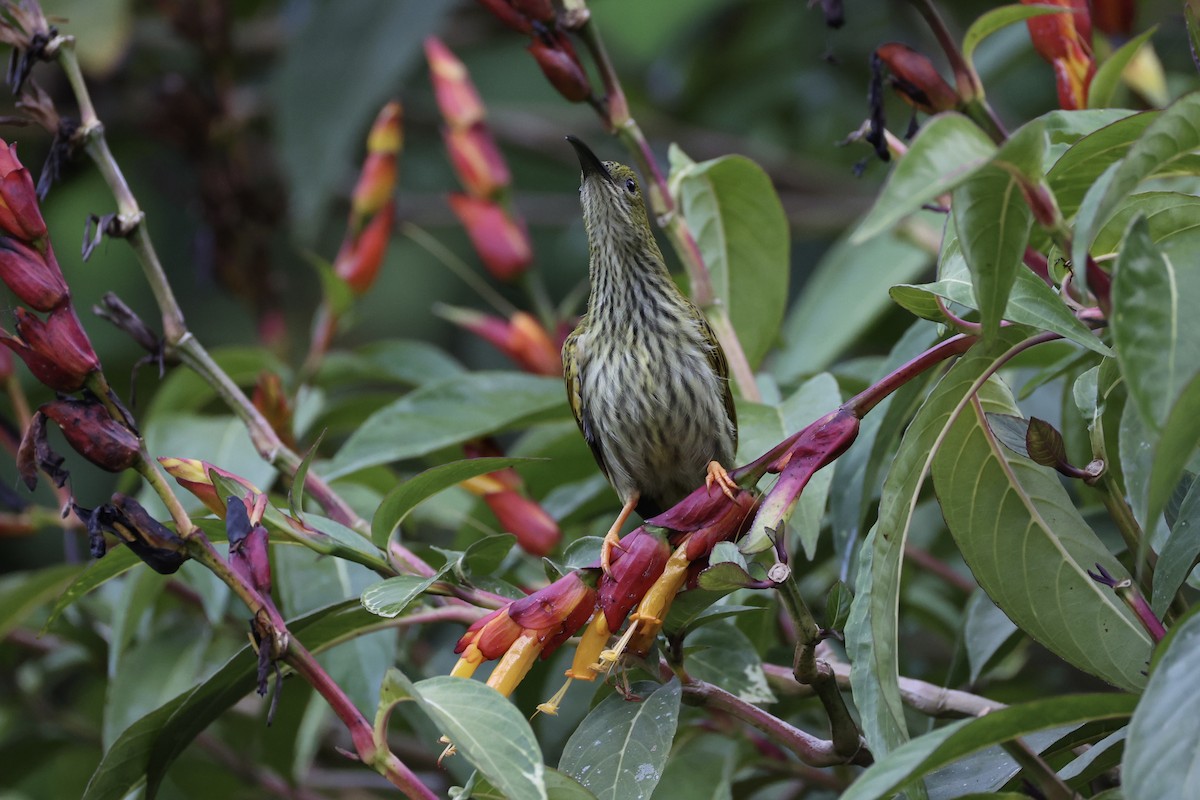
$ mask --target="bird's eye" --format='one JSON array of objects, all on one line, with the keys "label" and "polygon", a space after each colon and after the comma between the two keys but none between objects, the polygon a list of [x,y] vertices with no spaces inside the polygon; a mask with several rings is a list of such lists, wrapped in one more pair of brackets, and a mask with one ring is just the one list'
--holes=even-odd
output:
[{"label": "bird's eye", "polygon": [[626,180],[625,186],[626,190],[631,194],[636,194],[638,189],[636,182],[632,178]]}]

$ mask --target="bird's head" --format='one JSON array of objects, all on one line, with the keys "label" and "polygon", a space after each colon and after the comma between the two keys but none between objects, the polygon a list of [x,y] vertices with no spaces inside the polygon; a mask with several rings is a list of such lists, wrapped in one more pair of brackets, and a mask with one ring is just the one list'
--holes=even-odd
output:
[{"label": "bird's head", "polygon": [[639,242],[652,238],[646,208],[636,173],[628,166],[612,161],[602,161],[578,138],[569,135],[567,139],[576,151],[582,171],[580,194],[585,226],[591,239],[597,236],[619,240]]}]

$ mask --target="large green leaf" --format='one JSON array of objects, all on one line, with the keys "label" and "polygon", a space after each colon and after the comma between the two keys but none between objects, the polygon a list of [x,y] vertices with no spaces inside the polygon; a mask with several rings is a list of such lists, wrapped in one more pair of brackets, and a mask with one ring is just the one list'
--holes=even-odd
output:
[{"label": "large green leaf", "polygon": [[[803,287],[799,299],[783,323],[780,349],[771,356],[770,365],[780,382],[791,383],[802,377],[827,368],[842,352],[865,334],[890,306],[886,291],[892,285],[914,280],[930,266],[934,257],[925,249],[892,232],[854,245],[845,237],[836,242],[821,259]],[[913,222],[927,228],[922,216]],[[845,314],[846,308],[854,308],[854,314]]]},{"label": "large green leaf", "polygon": [[[129,726],[106,752],[88,784],[83,800],[120,800],[145,780],[147,797],[153,797],[171,764],[191,741],[226,710],[254,690],[258,658],[248,644],[210,677]],[[378,619],[361,608],[356,601],[352,600],[316,612],[289,624],[289,630],[306,644],[309,650],[316,653],[360,630],[378,624]]]},{"label": "large green leaf", "polygon": [[385,618],[396,618],[435,582],[445,570],[444,569],[427,578],[411,575],[401,575],[392,577],[370,585],[362,591],[360,598],[363,607],[372,613]]},{"label": "large green leaf", "polygon": [[989,161],[997,148],[975,123],[958,113],[947,112],[932,117],[913,141],[907,153],[899,160],[871,210],[851,238],[851,243],[859,243],[888,229],[940,195],[952,190]]},{"label": "large green leaf", "polygon": [[413,684],[399,670],[389,669],[385,677],[380,695],[380,714],[385,717],[396,703],[412,699],[449,739],[462,756],[474,766],[511,800],[547,800],[544,765],[540,748],[526,719],[509,700],[492,688],[481,682],[446,676],[430,678]]},{"label": "large green leaf", "polygon": [[1076,221],[1072,260],[1078,264],[1083,264],[1094,237],[1121,201],[1133,191],[1141,181],[1166,167],[1172,162],[1200,148],[1200,91],[1182,97],[1162,112],[1145,129],[1113,172],[1109,180],[1099,181],[1089,189]]},{"label": "large green leaf", "polygon": [[1120,578],[1127,574],[1082,519],[1055,472],[1014,454],[996,440],[987,425],[984,412],[1019,414],[1006,390],[993,381],[986,392],[957,420],[934,457],[932,475],[944,518],[968,566],[986,593],[1021,629],[1068,662],[1125,689],[1141,687],[1151,645],[1149,637],[1112,590],[1093,581],[1086,572],[1098,564]]},{"label": "large green leaf", "polygon": [[628,702],[618,694],[608,696],[592,710],[571,736],[564,747],[559,769],[577,780],[602,800],[643,800],[650,797],[661,777],[670,752],[679,716],[681,688],[677,679],[663,685],[637,684],[632,688],[645,698],[640,702]]},{"label": "large green leaf", "polygon": [[842,796],[840,800],[875,800],[889,796],[903,784],[979,750],[1049,728],[1094,721],[1121,719],[1132,713],[1137,699],[1130,694],[1084,694],[1047,699],[996,710],[980,718],[960,721],[917,738],[879,760],[865,771]]},{"label": "large green leaf", "polygon": [[378,547],[386,547],[388,538],[395,529],[419,503],[443,490],[455,485],[462,481],[524,462],[530,459],[505,457],[490,457],[486,458],[468,459],[440,465],[425,471],[401,483],[386,496],[377,509],[372,519],[372,540]]},{"label": "large green leaf", "polygon": [[[1059,158],[1047,174],[1047,182],[1065,218],[1070,219],[1077,212],[1084,197],[1103,172],[1112,164],[1124,156],[1130,147],[1158,115],[1158,111],[1149,111],[1117,118],[1073,143]],[[1078,114],[1095,112],[1073,112]]]},{"label": "large green leaf", "polygon": [[1146,440],[1140,445],[1151,468],[1138,474],[1125,469],[1131,493],[1138,484],[1146,487],[1135,500],[1135,507],[1144,508],[1143,525],[1153,525],[1175,485],[1200,436],[1196,413],[1200,398],[1200,328],[1192,320],[1193,309],[1200,307],[1200,272],[1188,259],[1178,263],[1153,244],[1146,221],[1140,218],[1132,223],[1123,242],[1114,272],[1112,325],[1114,343],[1127,386],[1146,431]]},{"label": "large green leaf", "polygon": [[952,207],[961,252],[970,271],[974,292],[980,312],[985,336],[994,336],[1004,315],[1012,286],[1018,271],[1024,269],[1022,260],[1032,223],[1032,214],[1023,194],[1018,179],[1009,171],[992,164],[972,175],[954,191]]},{"label": "large green leaf", "polygon": [[[81,566],[73,564],[61,564],[43,569],[6,575],[0,583],[0,640],[24,621],[26,617],[74,584],[83,570]],[[57,605],[49,621],[54,619],[60,610]]]},{"label": "large green leaf", "polygon": [[660,783],[653,796],[654,800],[676,800],[683,798],[690,800],[732,800],[731,783],[737,762],[738,742],[732,737],[717,733],[703,733],[689,738],[682,738],[672,750]]},{"label": "large green leaf", "polygon": [[1122,204],[1099,232],[1093,245],[1093,253],[1098,256],[1118,252],[1122,241],[1133,219],[1139,216],[1144,217],[1150,239],[1165,253],[1173,257],[1183,257],[1196,250],[1197,240],[1200,236],[1200,197],[1177,192],[1156,191],[1133,194]]},{"label": "large green leaf", "polygon": [[101,559],[92,563],[81,571],[76,568],[73,579],[61,590],[42,629],[45,633],[64,610],[97,587],[144,563],[126,547],[119,547],[109,552]]},{"label": "large green leaf", "polygon": [[751,365],[757,365],[776,340],[786,305],[790,267],[790,235],[787,218],[769,177],[757,164],[743,156],[731,155],[696,164],[672,147],[671,189],[695,238],[709,270],[716,296],[724,303]]},{"label": "large green leaf", "polygon": [[1156,31],[1158,26],[1154,26],[1126,42],[1103,61],[1093,77],[1088,89],[1088,96],[1087,100],[1089,108],[1100,108],[1110,105],[1121,78],[1121,74],[1137,53],[1150,39]]},{"label": "large green leaf", "polygon": [[367,467],[419,456],[487,434],[532,421],[565,417],[569,412],[561,380],[509,372],[477,372],[454,377],[424,386],[373,414],[355,431],[323,473],[329,479],[346,475]]},{"label": "large green leaf", "polygon": [[1173,629],[1163,644],[1165,651],[1159,657],[1130,723],[1122,765],[1123,784],[1127,797],[1133,800],[1187,800],[1195,796],[1196,776],[1200,771],[1200,749],[1196,745],[1200,738],[1200,695],[1195,690],[1195,668],[1200,659],[1200,615],[1193,614]]},{"label": "large green leaf", "polygon": [[909,740],[899,688],[898,621],[900,582],[903,553],[920,491],[938,442],[945,434],[955,409],[961,405],[968,389],[1018,333],[1005,330],[994,345],[975,347],[955,364],[929,396],[908,427],[883,484],[878,519],[860,550],[854,600],[845,632],[847,653],[851,661],[851,688],[869,747],[878,758]]},{"label": "large green leaf", "polygon": [[752,703],[773,703],[776,699],[768,685],[762,662],[749,638],[731,623],[704,626],[686,638],[685,656],[688,673],[696,678],[717,685],[745,701]]}]

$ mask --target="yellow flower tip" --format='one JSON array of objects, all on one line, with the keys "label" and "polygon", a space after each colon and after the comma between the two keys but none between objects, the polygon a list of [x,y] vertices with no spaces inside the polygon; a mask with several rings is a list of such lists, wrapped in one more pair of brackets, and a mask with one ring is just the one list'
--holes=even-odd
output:
[{"label": "yellow flower tip", "polygon": [[538,641],[536,632],[526,631],[511,645],[500,660],[487,680],[487,684],[505,696],[509,696],[528,673],[543,647],[543,643]]},{"label": "yellow flower tip", "polygon": [[199,483],[209,483],[209,477],[202,461],[195,459],[189,459],[173,457],[159,457],[158,461],[165,471],[174,478]]},{"label": "yellow flower tip", "polygon": [[457,752],[456,748],[444,734],[438,740],[438,742],[446,744],[446,746],[438,758],[437,761],[438,766],[441,767],[443,760],[449,757],[454,756]]},{"label": "yellow flower tip", "polygon": [[570,670],[566,671],[568,676],[566,681],[563,685],[549,700],[539,704],[536,708],[535,717],[537,712],[543,713],[553,716],[557,716],[559,708],[573,680]]},{"label": "yellow flower tip", "polygon": [[368,135],[367,148],[370,153],[397,153],[402,145],[402,108],[398,102],[392,101],[385,105],[377,117]]},{"label": "yellow flower tip", "polygon": [[483,655],[475,644],[471,643],[466,648],[450,674],[451,677],[470,678],[483,661]]},{"label": "yellow flower tip", "polygon": [[476,476],[461,482],[460,486],[478,497],[499,492],[507,488],[499,479],[489,474]]}]

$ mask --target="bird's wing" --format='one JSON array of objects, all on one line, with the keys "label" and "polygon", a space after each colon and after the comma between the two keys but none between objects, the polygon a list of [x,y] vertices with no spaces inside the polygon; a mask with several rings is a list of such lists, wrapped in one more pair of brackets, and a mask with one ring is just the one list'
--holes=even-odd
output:
[{"label": "bird's wing", "polygon": [[699,309],[693,309],[699,321],[702,334],[711,345],[708,351],[708,359],[711,367],[724,383],[724,405],[733,430],[733,452],[737,450],[738,429],[736,412],[732,390],[732,385],[729,379],[729,368],[727,358],[710,324]]},{"label": "bird's wing", "polygon": [[580,333],[578,329],[565,339],[562,351],[565,384],[569,406],[581,432],[603,474],[611,481],[609,469],[605,459],[604,452],[595,430],[594,424],[586,408],[582,395],[581,361],[584,355],[580,346]]}]

